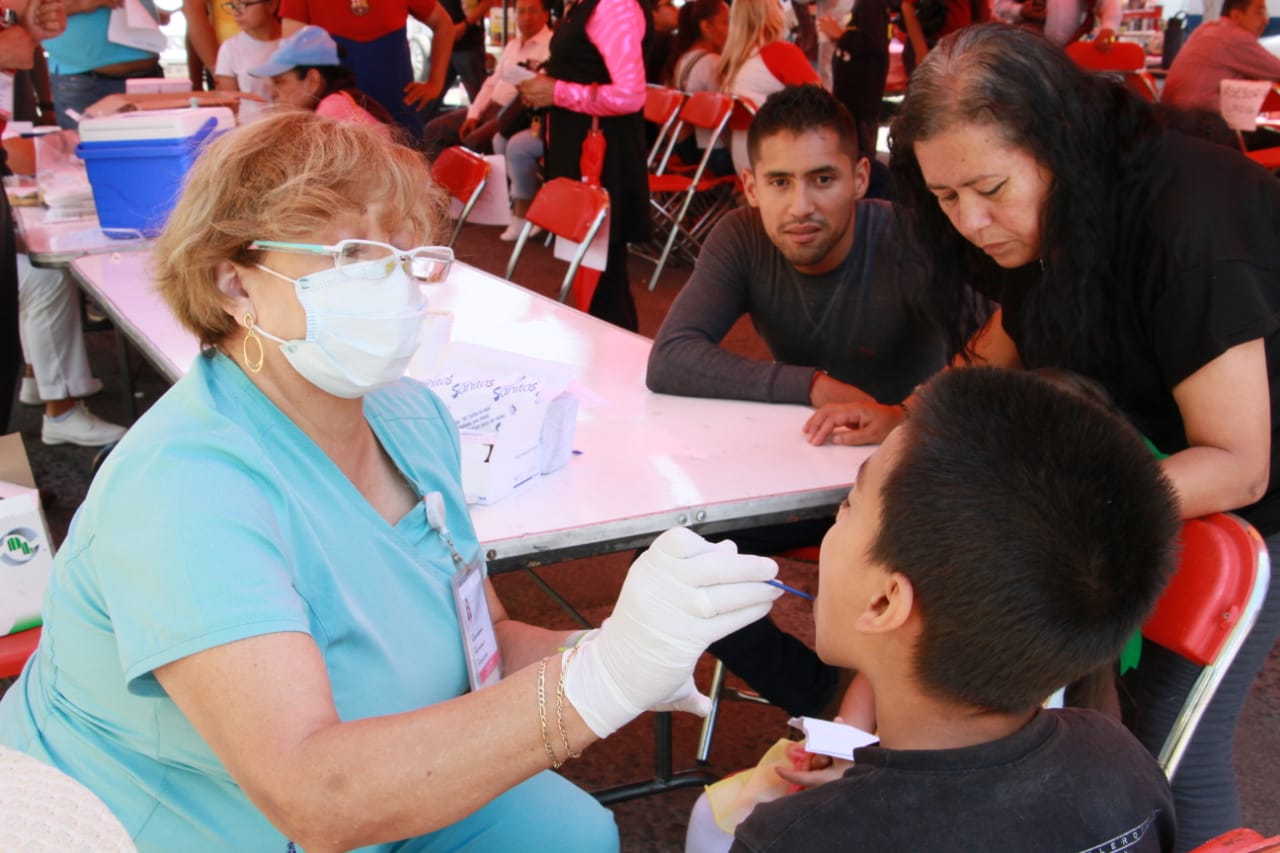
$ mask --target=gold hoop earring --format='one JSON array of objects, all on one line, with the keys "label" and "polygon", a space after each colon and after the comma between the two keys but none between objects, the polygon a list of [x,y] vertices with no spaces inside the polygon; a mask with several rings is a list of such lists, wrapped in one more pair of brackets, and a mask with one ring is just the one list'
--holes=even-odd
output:
[{"label": "gold hoop earring", "polygon": [[[261,340],[254,328],[254,316],[250,313],[246,313],[242,321],[248,332],[242,343],[242,355],[246,365],[250,372],[255,374],[261,372],[265,359],[265,351]],[[257,347],[257,354],[256,359],[250,356],[250,341]]]}]

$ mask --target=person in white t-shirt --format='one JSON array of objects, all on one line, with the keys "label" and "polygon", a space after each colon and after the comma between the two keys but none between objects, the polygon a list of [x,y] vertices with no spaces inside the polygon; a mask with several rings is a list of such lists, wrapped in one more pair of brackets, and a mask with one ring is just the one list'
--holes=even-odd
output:
[{"label": "person in white t-shirt", "polygon": [[223,4],[230,11],[240,29],[239,33],[225,41],[218,50],[215,72],[215,88],[219,91],[244,92],[259,96],[262,102],[246,99],[241,101],[238,117],[241,125],[257,118],[271,101],[270,80],[251,76],[249,70],[267,63],[279,44],[281,36],[281,20],[279,16],[279,0],[231,0]]}]

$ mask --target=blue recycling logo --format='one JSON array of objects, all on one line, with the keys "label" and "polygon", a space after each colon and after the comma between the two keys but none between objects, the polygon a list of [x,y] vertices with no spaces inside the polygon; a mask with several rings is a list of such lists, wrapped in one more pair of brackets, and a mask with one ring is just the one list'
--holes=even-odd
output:
[{"label": "blue recycling logo", "polygon": [[0,545],[0,563],[11,566],[20,566],[32,560],[38,553],[40,549],[39,536],[35,530],[29,528],[21,527],[12,530],[5,534]]}]

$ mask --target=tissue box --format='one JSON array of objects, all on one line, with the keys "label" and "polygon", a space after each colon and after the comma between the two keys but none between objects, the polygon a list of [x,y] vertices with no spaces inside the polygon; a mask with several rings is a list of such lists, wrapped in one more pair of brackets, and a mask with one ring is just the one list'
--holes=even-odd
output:
[{"label": "tissue box", "polygon": [[547,474],[557,470],[568,463],[572,455],[578,410],[578,400],[572,393],[564,391],[551,400],[544,415],[540,433],[540,473]]},{"label": "tissue box", "polygon": [[488,431],[460,430],[462,481],[466,502],[484,505],[492,504],[508,496],[518,487],[538,477],[542,458],[539,424],[533,417],[515,417],[504,419],[497,430]]},{"label": "tissue box", "polygon": [[20,435],[13,434],[0,438],[0,635],[24,630],[41,625],[40,610],[52,567],[52,547]]}]

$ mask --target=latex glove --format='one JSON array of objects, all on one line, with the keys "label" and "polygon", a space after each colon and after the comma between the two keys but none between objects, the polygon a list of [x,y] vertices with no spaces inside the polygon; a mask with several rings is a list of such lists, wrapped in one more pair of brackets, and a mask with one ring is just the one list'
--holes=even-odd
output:
[{"label": "latex glove", "polygon": [[699,691],[691,674],[675,693],[656,705],[648,710],[663,712],[668,711],[689,713],[704,718],[711,711],[711,701],[709,697]]},{"label": "latex glove", "polygon": [[591,729],[603,739],[642,712],[676,697],[688,699],[680,692],[691,677],[696,661],[710,643],[766,615],[781,591],[763,582],[776,577],[777,564],[768,558],[738,554],[732,541],[713,545],[686,528],[674,528],[662,534],[630,568],[612,614],[599,631],[584,639],[565,676],[565,693]]}]

